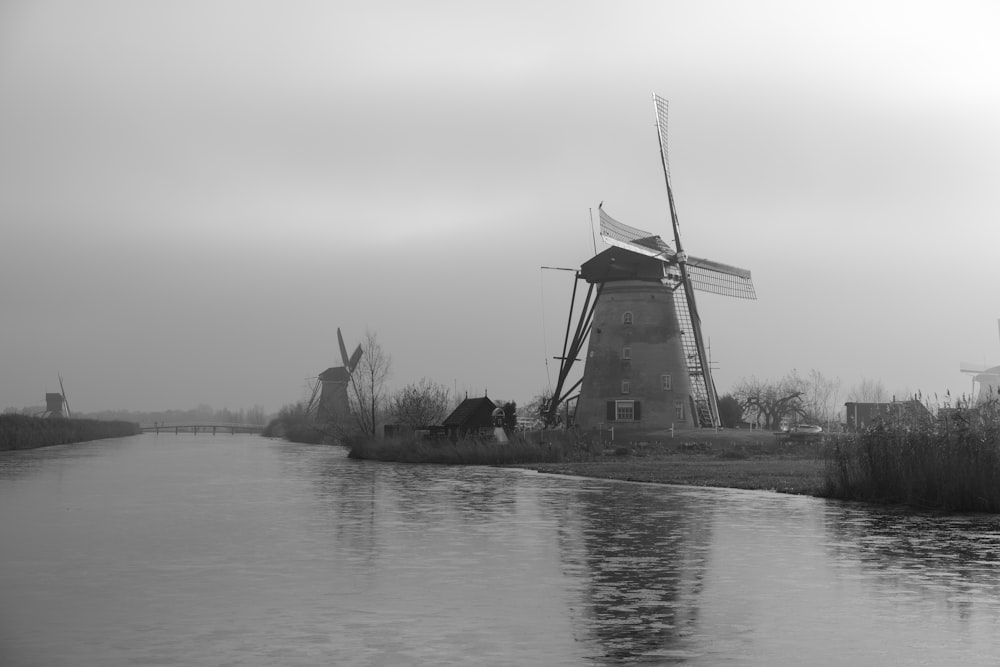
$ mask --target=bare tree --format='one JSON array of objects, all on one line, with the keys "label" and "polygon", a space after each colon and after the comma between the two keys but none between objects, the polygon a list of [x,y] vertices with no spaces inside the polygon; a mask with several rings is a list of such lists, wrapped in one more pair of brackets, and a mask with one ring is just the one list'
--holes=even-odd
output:
[{"label": "bare tree", "polygon": [[785,417],[802,416],[805,412],[802,399],[805,393],[803,382],[794,371],[780,380],[774,381],[763,381],[756,378],[743,379],[734,387],[732,394],[739,402],[745,413],[756,418],[758,424],[764,428],[777,428]]},{"label": "bare tree", "polygon": [[377,334],[367,330],[361,346],[364,353],[351,374],[350,388],[350,398],[351,408],[361,432],[375,437],[378,421],[378,416],[386,409],[387,399],[385,384],[391,373],[391,356],[384,352],[377,340]]},{"label": "bare tree", "polygon": [[450,391],[446,386],[434,382],[426,378],[422,378],[418,383],[408,385],[394,394],[390,402],[390,411],[398,421],[411,427],[416,428],[439,423],[447,416],[451,403]]},{"label": "bare tree", "polygon": [[863,378],[859,384],[854,385],[848,393],[847,400],[851,402],[868,403],[885,403],[889,401],[888,393],[880,379],[875,379]]},{"label": "bare tree", "polygon": [[838,410],[838,406],[841,382],[839,378],[828,378],[814,368],[802,382],[804,391],[803,406],[806,418],[816,423],[825,424],[833,421]]}]

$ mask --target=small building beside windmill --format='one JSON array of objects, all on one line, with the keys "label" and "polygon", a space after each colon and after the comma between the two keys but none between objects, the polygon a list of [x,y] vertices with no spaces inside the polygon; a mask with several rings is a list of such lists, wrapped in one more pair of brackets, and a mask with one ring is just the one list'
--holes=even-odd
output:
[{"label": "small building beside windmill", "polygon": [[456,440],[460,438],[493,435],[493,423],[492,419],[493,411],[498,407],[487,396],[475,398],[465,398],[442,423],[450,440]]},{"label": "small building beside windmill", "polygon": [[918,419],[929,417],[930,413],[926,406],[918,400],[913,399],[905,401],[879,402],[845,402],[845,430],[852,432],[860,431],[871,425],[876,419],[889,419],[900,420],[909,418]]}]

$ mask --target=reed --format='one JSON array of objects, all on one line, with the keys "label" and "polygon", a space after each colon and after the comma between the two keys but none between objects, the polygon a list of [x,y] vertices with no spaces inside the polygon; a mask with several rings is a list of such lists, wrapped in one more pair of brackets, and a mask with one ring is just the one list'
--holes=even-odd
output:
[{"label": "reed", "polygon": [[1000,407],[995,399],[975,407],[961,402],[958,408],[936,409],[937,416],[909,416],[879,419],[864,431],[837,439],[829,448],[825,464],[825,495],[835,498],[906,504],[912,506],[950,511],[1000,512]]},{"label": "reed", "polygon": [[133,422],[67,418],[45,418],[14,414],[0,415],[0,451],[25,449],[134,435],[140,432],[139,425]]}]

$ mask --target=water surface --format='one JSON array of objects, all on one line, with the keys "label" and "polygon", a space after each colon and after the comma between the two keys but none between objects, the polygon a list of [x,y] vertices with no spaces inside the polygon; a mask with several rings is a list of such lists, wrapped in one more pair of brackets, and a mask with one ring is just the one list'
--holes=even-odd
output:
[{"label": "water surface", "polygon": [[1,665],[335,665],[898,664],[997,664],[1000,660],[1000,522],[992,516],[935,517],[772,493],[633,484],[543,475],[512,469],[396,465],[347,460],[343,449],[298,445],[246,435],[145,435],[123,439],[0,454],[0,657]]}]

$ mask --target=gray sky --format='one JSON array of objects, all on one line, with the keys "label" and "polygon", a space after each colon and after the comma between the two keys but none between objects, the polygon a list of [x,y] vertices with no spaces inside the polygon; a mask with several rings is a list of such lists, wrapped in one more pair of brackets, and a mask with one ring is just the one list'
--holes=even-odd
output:
[{"label": "gray sky", "polygon": [[752,269],[759,299],[749,303],[704,294],[699,303],[721,393],[745,376],[777,377],[794,368],[841,378],[845,390],[865,377],[881,379],[889,391],[967,392],[959,361],[1000,363],[998,272],[1000,187],[1000,5],[988,2],[665,2],[58,2],[7,0],[0,3],[0,315],[0,408],[38,404],[63,375],[71,407],[79,410],[262,406],[270,412],[301,397],[305,378],[339,362],[335,330],[340,325],[351,348],[369,328],[392,358],[394,388],[426,377],[463,391],[525,401],[554,381],[571,289],[571,274],[540,271],[540,265],[576,267],[594,253],[588,210],[600,203],[623,223],[670,235],[650,93],[669,98],[671,171],[686,247],[690,253]]}]

